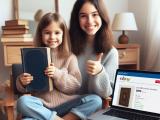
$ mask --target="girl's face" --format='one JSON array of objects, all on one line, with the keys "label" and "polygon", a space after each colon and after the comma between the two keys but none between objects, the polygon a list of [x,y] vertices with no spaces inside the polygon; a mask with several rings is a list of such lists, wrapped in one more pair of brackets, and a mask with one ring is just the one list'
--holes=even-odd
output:
[{"label": "girl's face", "polygon": [[63,35],[63,31],[60,27],[58,23],[54,22],[52,22],[52,23],[47,26],[47,27],[42,30],[42,39],[44,44],[48,47],[52,48],[56,48],[62,43]]},{"label": "girl's face", "polygon": [[82,7],[80,10],[79,15],[79,21],[81,29],[85,32],[86,32],[87,35],[92,36],[96,34],[96,33],[100,28],[102,24],[102,22],[101,17],[100,17],[98,12],[94,5],[89,2],[86,2]]}]

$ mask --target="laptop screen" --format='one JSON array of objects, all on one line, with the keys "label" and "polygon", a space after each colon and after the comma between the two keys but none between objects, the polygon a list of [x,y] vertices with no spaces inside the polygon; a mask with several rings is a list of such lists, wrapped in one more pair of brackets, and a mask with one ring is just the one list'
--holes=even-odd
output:
[{"label": "laptop screen", "polygon": [[115,106],[127,108],[149,112],[157,113],[160,114],[159,106],[160,100],[160,72],[147,72],[143,71],[127,70],[117,70],[116,79],[114,89],[114,91],[112,105]]}]

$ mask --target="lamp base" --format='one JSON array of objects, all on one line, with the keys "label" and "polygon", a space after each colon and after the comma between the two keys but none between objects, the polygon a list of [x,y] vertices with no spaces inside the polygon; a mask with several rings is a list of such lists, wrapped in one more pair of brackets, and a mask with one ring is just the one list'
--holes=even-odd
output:
[{"label": "lamp base", "polygon": [[119,37],[118,42],[120,44],[128,44],[128,42],[129,40],[127,35],[123,34]]}]

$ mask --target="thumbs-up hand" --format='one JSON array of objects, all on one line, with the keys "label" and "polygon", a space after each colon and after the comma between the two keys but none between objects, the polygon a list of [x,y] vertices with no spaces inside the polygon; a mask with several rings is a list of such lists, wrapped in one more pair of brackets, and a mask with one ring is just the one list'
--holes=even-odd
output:
[{"label": "thumbs-up hand", "polygon": [[101,62],[103,55],[103,53],[99,53],[101,54],[96,55],[96,60],[88,60],[87,63],[86,68],[87,66],[87,73],[91,75],[95,75],[99,73],[102,69],[102,65]]},{"label": "thumbs-up hand", "polygon": [[96,55],[96,60],[101,62],[103,55],[103,53],[98,53],[100,54]]}]

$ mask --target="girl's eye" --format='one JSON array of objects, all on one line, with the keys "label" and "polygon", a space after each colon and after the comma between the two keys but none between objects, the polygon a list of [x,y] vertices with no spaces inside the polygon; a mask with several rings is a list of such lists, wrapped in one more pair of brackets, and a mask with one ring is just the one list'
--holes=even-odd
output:
[{"label": "girl's eye", "polygon": [[43,33],[47,35],[51,33],[47,31],[45,31],[45,32]]},{"label": "girl's eye", "polygon": [[79,16],[80,18],[84,18],[88,15],[81,14]]},{"label": "girl's eye", "polygon": [[91,15],[95,17],[98,16],[100,15],[98,13],[95,13]]},{"label": "girl's eye", "polygon": [[98,16],[100,14],[94,13],[93,16]]},{"label": "girl's eye", "polygon": [[58,31],[56,32],[54,33],[56,34],[60,34],[60,32]]}]

